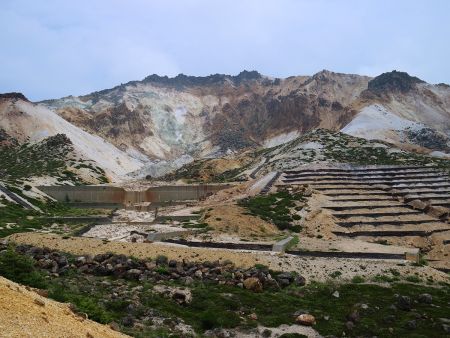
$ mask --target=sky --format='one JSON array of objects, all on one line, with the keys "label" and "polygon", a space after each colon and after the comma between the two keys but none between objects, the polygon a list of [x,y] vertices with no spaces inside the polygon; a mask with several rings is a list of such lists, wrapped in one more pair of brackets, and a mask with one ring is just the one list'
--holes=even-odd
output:
[{"label": "sky", "polygon": [[244,70],[256,70],[265,75],[276,77],[285,77],[295,75],[311,75],[323,69],[339,72],[375,76],[394,69],[404,71],[431,83],[450,83],[450,0],[271,0],[82,0],[72,1],[50,0],[0,0],[0,92],[19,91],[33,101],[89,93],[133,80],[139,80],[151,74],[174,76],[180,73],[199,76],[220,73],[235,75]]}]

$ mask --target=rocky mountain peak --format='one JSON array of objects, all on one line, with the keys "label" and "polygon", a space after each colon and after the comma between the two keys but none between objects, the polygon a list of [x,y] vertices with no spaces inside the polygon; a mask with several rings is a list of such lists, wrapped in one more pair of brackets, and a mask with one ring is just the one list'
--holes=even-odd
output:
[{"label": "rocky mountain peak", "polygon": [[29,101],[22,93],[18,92],[8,92],[10,93],[6,93],[0,94],[0,99],[18,99],[26,101]]},{"label": "rocky mountain peak", "polygon": [[171,78],[167,76],[160,76],[156,74],[151,75],[146,77],[143,82],[163,85],[188,87],[191,86],[205,86],[217,84],[222,84],[225,80],[229,80],[238,85],[245,81],[258,80],[264,77],[259,72],[255,71],[250,71],[244,70],[237,75],[233,76],[222,74],[213,74],[206,76],[190,76],[183,74],[179,74],[176,76]]},{"label": "rocky mountain peak", "polygon": [[405,72],[401,72],[394,70],[391,72],[384,73],[380,75],[369,81],[368,85],[368,89],[372,92],[376,94],[381,94],[391,92],[397,92],[406,93],[410,91],[414,88],[417,83],[424,83],[424,81],[416,77],[411,76]]}]

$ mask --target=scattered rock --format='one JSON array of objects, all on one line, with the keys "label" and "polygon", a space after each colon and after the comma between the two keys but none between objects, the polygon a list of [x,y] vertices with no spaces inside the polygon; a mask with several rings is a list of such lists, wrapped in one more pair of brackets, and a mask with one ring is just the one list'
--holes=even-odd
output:
[{"label": "scattered rock", "polygon": [[166,297],[174,299],[177,303],[182,305],[185,304],[190,304],[192,301],[192,293],[190,289],[186,288],[184,289],[176,287],[173,287],[165,285],[157,285],[153,287],[153,291]]},{"label": "scattered rock", "polygon": [[122,324],[127,327],[132,327],[134,323],[134,318],[131,316],[129,315],[125,317],[122,320]]},{"label": "scattered rock", "polygon": [[254,277],[250,277],[250,278],[245,279],[243,283],[244,288],[250,290],[254,292],[262,292],[263,288],[262,284],[261,283],[258,278]]},{"label": "scattered rock", "polygon": [[406,324],[406,327],[411,330],[413,330],[417,328],[417,324],[416,320],[410,320],[412,321],[408,321]]},{"label": "scattered rock", "polygon": [[433,299],[431,294],[425,293],[424,294],[420,294],[418,298],[418,301],[421,303],[427,304],[431,304]]},{"label": "scattered rock", "polygon": [[360,320],[360,316],[358,311],[356,310],[354,311],[352,311],[347,317],[348,320],[351,321],[355,323],[359,321]]},{"label": "scattered rock", "polygon": [[354,327],[354,322],[350,321],[348,321],[345,323],[345,327],[349,330],[352,330]]},{"label": "scattered rock", "polygon": [[256,313],[252,313],[249,315],[249,319],[253,320],[257,320],[258,318]]},{"label": "scattered rock", "polygon": [[410,311],[412,307],[412,305],[411,298],[407,296],[399,296],[397,300],[397,307],[402,310],[406,311]]},{"label": "scattered rock", "polygon": [[339,291],[335,291],[332,295],[333,297],[338,298],[340,297]]},{"label": "scattered rock", "polygon": [[316,322],[315,318],[313,315],[307,314],[301,314],[296,318],[296,322],[301,325],[310,326],[315,324]]},{"label": "scattered rock", "polygon": [[120,332],[120,327],[117,323],[113,321],[114,322],[109,323],[109,326],[112,330]]},{"label": "scattered rock", "polygon": [[261,332],[262,337],[267,338],[272,336],[272,331],[269,329],[264,329],[262,333]]},{"label": "scattered rock", "polygon": [[35,300],[34,298],[34,303],[40,306],[45,306],[45,302],[42,300],[38,298],[36,298]]},{"label": "scattered rock", "polygon": [[142,271],[138,269],[131,269],[127,271],[126,276],[127,278],[131,279],[135,279],[137,280],[142,275]]}]

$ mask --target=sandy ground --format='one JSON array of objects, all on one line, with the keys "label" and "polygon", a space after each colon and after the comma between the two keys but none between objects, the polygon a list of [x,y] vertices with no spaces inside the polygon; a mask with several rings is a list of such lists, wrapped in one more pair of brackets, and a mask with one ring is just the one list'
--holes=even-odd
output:
[{"label": "sandy ground", "polygon": [[321,251],[329,251],[352,252],[365,252],[382,253],[403,254],[406,252],[416,253],[418,249],[392,245],[384,245],[375,243],[371,243],[356,239],[352,239],[326,240],[314,238],[308,238],[300,237],[299,242],[292,250],[301,249],[312,251],[316,250]]},{"label": "sandy ground", "polygon": [[326,281],[331,273],[338,270],[342,273],[342,278],[350,279],[357,275],[370,278],[376,275],[389,273],[389,269],[395,269],[404,275],[416,274],[421,278],[433,277],[435,281],[448,281],[449,277],[445,274],[427,266],[419,267],[412,266],[409,262],[401,260],[380,260],[302,257],[263,251],[253,252],[237,250],[194,248],[156,243],[105,242],[99,239],[87,238],[73,238],[65,239],[57,235],[34,233],[11,234],[10,239],[14,242],[46,247],[63,251],[78,255],[93,255],[110,252],[141,258],[154,258],[160,255],[166,255],[169,259],[193,261],[220,261],[229,260],[238,266],[245,267],[253,266],[258,263],[266,265],[273,270],[296,271],[308,280]]},{"label": "sandy ground", "polygon": [[205,216],[205,221],[214,229],[212,230],[218,233],[223,233],[240,237],[241,238],[262,238],[273,237],[280,234],[280,232],[275,225],[269,223],[258,217],[246,214],[246,210],[243,208],[232,204],[226,205],[214,206],[211,211],[208,209]]},{"label": "sandy ground", "polygon": [[41,296],[35,292],[0,276],[0,333],[1,337],[20,337],[45,338],[49,337],[74,338],[99,337],[97,338],[129,337],[113,330],[108,327],[97,323],[75,314],[70,310],[68,305],[51,300]]}]

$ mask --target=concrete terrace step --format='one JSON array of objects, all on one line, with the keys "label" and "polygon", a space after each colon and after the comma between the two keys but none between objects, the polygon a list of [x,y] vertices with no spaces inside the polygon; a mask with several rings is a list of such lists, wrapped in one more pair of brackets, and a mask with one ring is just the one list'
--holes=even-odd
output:
[{"label": "concrete terrace step", "polygon": [[414,215],[423,214],[419,211],[415,210],[410,210],[406,209],[405,211],[378,212],[374,212],[366,213],[368,212],[358,213],[333,213],[332,215],[338,218],[344,219],[354,217],[376,217],[393,216]]},{"label": "concrete terrace step", "polygon": [[431,200],[435,201],[446,200],[450,200],[450,194],[444,194],[446,195],[436,196],[431,196],[415,195],[409,196],[408,194],[408,198],[405,200],[409,201],[417,199],[429,201]]},{"label": "concrete terrace step", "polygon": [[362,202],[383,201],[396,201],[390,196],[385,196],[387,197],[381,196],[378,198],[334,198],[329,201],[336,202],[359,202],[364,201]]},{"label": "concrete terrace step", "polygon": [[383,179],[390,180],[406,178],[413,178],[417,179],[424,178],[445,178],[449,179],[448,175],[441,173],[435,173],[421,174],[419,175],[415,173],[408,174],[400,173],[396,175],[386,174],[367,174],[353,175],[348,173],[344,174],[338,174],[329,173],[325,174],[291,175],[284,175],[283,178],[286,179],[312,179],[316,180],[327,179],[340,178],[364,180],[367,179]]},{"label": "concrete terrace step", "polygon": [[438,175],[428,176],[418,175],[389,177],[377,176],[358,177],[354,176],[330,176],[320,176],[298,177],[286,176],[281,180],[286,181],[297,181],[301,182],[306,181],[357,181],[361,182],[368,181],[379,181],[396,182],[417,180],[436,181],[450,181],[450,179],[448,176]]},{"label": "concrete terrace step", "polygon": [[403,204],[389,204],[387,205],[356,205],[336,206],[326,206],[323,208],[336,211],[358,210],[369,209],[367,210],[386,208],[403,208],[407,209],[409,207]]},{"label": "concrete terrace step", "polygon": [[443,190],[436,189],[432,190],[417,190],[401,191],[397,191],[396,190],[395,195],[416,195],[439,194],[445,194],[450,195],[450,190]]},{"label": "concrete terrace step", "polygon": [[434,206],[439,206],[443,207],[450,208],[450,202],[435,202],[429,201],[430,204]]},{"label": "concrete terrace step", "polygon": [[368,180],[346,179],[333,179],[332,180],[324,179],[318,179],[317,181],[311,180],[292,179],[292,180],[285,179],[281,180],[285,183],[293,183],[307,185],[324,185],[341,184],[364,185],[371,185],[378,184],[385,185],[394,186],[402,184],[423,184],[427,183],[430,184],[434,184],[450,183],[450,181],[448,178],[436,179],[429,179],[393,180]]},{"label": "concrete terrace step", "polygon": [[[436,188],[436,192],[440,188],[449,188],[450,184],[441,184],[437,185],[429,184],[425,186],[420,186],[416,185],[412,186],[392,186],[385,184],[387,187],[381,187],[380,188],[381,184],[368,185],[365,183],[358,184],[350,183],[345,183],[343,182],[339,184],[330,184],[328,183],[322,184],[313,183],[308,185],[313,189],[321,191],[326,190],[337,190],[341,191],[350,190],[361,190],[359,191],[368,190],[375,190],[388,192],[394,195],[400,195],[404,190],[407,194],[416,189],[427,189]],[[397,190],[392,192],[384,190],[388,187],[391,189]],[[300,185],[304,185],[305,184],[297,183]]]},{"label": "concrete terrace step", "polygon": [[377,171],[369,172],[354,172],[350,171],[344,172],[318,172],[310,171],[312,172],[307,172],[295,174],[284,173],[284,177],[296,178],[305,177],[329,176],[334,177],[348,176],[364,178],[370,176],[390,177],[413,176],[447,176],[445,173],[437,171],[407,171],[385,172],[375,172]]},{"label": "concrete terrace step", "polygon": [[[371,192],[364,193],[366,192],[347,192],[343,193],[339,192],[324,192],[323,194],[327,196],[393,196],[393,194],[389,192],[385,191],[378,191],[380,192],[371,191]],[[343,190],[347,190],[344,188],[340,189]]]},{"label": "concrete terrace step", "polygon": [[376,230],[378,231],[361,231],[347,232],[333,231],[333,235],[334,234],[341,237],[351,237],[351,238],[364,236],[369,237],[411,237],[409,236],[416,237],[426,237],[431,235],[435,233],[441,232],[448,231],[448,229],[438,229],[434,230],[428,231],[415,230],[401,231],[403,230],[395,231],[397,230],[382,231]]},{"label": "concrete terrace step", "polygon": [[369,167],[361,168],[363,167],[345,168],[325,168],[313,169],[309,168],[289,170],[283,171],[286,173],[291,174],[307,172],[328,172],[326,171],[333,172],[360,172],[379,171],[384,172],[388,171],[392,171],[397,172],[401,170],[412,170],[416,169],[423,170],[438,171],[436,167],[416,166],[401,166],[385,166]]},{"label": "concrete terrace step", "polygon": [[432,183],[430,182],[421,182],[423,181],[419,182],[418,181],[417,185],[411,186],[405,186],[404,184],[400,186],[394,185],[392,187],[393,189],[400,190],[408,189],[408,191],[410,191],[414,189],[423,189],[428,188],[426,189],[435,188],[450,188],[450,184],[448,183],[444,183],[438,184],[434,183],[430,184],[425,184],[428,183]]},{"label": "concrete terrace step", "polygon": [[441,224],[443,222],[433,219],[425,219],[423,220],[383,220],[365,221],[367,220],[361,221],[340,221],[336,222],[337,225],[342,227],[365,226],[363,225],[378,226],[390,225],[395,226],[411,225],[424,224],[428,224],[437,223]]}]

